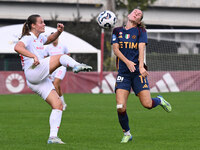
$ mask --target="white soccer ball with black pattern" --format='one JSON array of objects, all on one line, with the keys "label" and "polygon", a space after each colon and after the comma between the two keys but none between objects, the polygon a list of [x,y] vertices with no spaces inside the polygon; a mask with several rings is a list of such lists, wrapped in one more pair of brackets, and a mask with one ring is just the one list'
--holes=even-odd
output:
[{"label": "white soccer ball with black pattern", "polygon": [[105,28],[110,28],[114,27],[117,21],[117,17],[116,16],[112,11],[107,10],[102,12],[98,15],[97,19],[97,23],[98,23],[100,27]]}]

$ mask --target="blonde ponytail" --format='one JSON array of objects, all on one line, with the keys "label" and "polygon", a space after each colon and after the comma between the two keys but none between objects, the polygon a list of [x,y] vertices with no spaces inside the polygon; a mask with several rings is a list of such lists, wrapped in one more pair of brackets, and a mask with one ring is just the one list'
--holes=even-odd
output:
[{"label": "blonde ponytail", "polygon": [[144,22],[142,22],[136,26],[138,26],[138,27],[146,29],[146,24],[145,26]]}]

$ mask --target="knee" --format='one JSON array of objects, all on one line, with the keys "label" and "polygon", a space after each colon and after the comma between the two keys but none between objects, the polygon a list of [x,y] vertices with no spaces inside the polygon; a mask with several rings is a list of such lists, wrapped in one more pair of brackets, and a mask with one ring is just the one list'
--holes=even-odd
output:
[{"label": "knee", "polygon": [[58,107],[58,109],[62,111],[63,109],[63,104],[61,103]]},{"label": "knee", "polygon": [[52,110],[53,109],[63,110],[63,105],[61,101],[61,99],[56,105],[52,106]]},{"label": "knee", "polygon": [[146,102],[144,102],[142,103],[143,107],[148,109],[152,109],[152,102],[150,101]]},{"label": "knee", "polygon": [[117,112],[122,113],[126,111],[126,107],[122,104],[117,104]]},{"label": "knee", "polygon": [[61,100],[60,101],[58,105],[58,109],[60,110],[63,110],[63,104]]}]

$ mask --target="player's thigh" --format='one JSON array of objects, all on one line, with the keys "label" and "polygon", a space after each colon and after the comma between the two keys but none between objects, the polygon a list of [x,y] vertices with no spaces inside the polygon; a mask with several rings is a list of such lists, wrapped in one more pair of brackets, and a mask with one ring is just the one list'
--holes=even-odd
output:
[{"label": "player's thigh", "polygon": [[62,95],[61,91],[60,84],[62,80],[58,79],[59,78],[54,78],[54,79],[53,83],[57,93],[58,93],[59,97],[60,96]]},{"label": "player's thigh", "polygon": [[58,93],[59,96],[62,96],[62,91],[60,86],[61,80],[57,78],[55,78],[53,82],[55,88],[57,93]]},{"label": "player's thigh", "polygon": [[125,74],[123,74],[119,73],[116,80],[115,90],[116,94],[116,98],[117,104],[122,104],[126,107],[127,100],[131,89],[131,79],[129,75]]},{"label": "player's thigh", "polygon": [[60,57],[63,55],[53,55],[55,56],[50,56],[49,70],[50,72],[51,73],[56,70],[60,65],[61,67],[60,61]]},{"label": "player's thigh", "polygon": [[38,84],[46,78],[49,74],[49,65],[50,59],[48,56],[47,58],[40,60],[40,64],[34,67],[30,67],[24,71],[26,78],[30,83],[34,84]]},{"label": "player's thigh", "polygon": [[40,96],[45,100],[46,100],[46,99],[52,90],[55,89],[53,84],[49,78],[45,78],[45,79],[41,81],[41,82],[37,84],[34,84],[30,83],[27,79],[27,84],[30,89],[34,92],[38,94]]},{"label": "player's thigh", "polygon": [[53,86],[59,87],[62,80],[58,78],[54,78],[53,84],[55,85]]},{"label": "player's thigh", "polygon": [[63,108],[61,100],[59,96],[55,90],[52,90],[46,99],[46,101],[52,108],[53,109],[58,109],[62,110],[62,106]]},{"label": "player's thigh", "polygon": [[149,90],[149,85],[147,77],[143,78],[141,74],[134,74],[133,72],[131,80],[131,86],[136,96],[137,95],[139,95],[137,94],[144,90]]},{"label": "player's thigh", "polygon": [[151,107],[152,103],[151,98],[149,87],[149,85],[147,77],[143,78],[141,74],[134,74],[132,80],[133,78],[132,85],[133,90],[138,97],[139,97],[141,104],[145,107]]},{"label": "player's thigh", "polygon": [[131,88],[131,78],[130,74],[120,73],[119,72],[116,79],[115,88],[115,93],[117,89],[122,89],[126,90],[130,92]]},{"label": "player's thigh", "polygon": [[124,104],[122,105],[126,108],[128,97],[130,92],[127,90],[121,89],[117,89],[116,92],[116,99],[117,105]]},{"label": "player's thigh", "polygon": [[152,107],[152,101],[151,97],[150,92],[149,90],[144,90],[140,91],[137,95],[139,97],[140,101],[143,106],[148,108]]}]

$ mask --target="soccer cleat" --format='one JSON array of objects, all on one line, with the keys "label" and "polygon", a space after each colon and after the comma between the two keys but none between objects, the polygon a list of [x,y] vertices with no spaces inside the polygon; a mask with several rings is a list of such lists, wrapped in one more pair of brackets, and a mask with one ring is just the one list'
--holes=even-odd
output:
[{"label": "soccer cleat", "polygon": [[163,109],[167,112],[171,112],[172,111],[172,107],[171,107],[170,103],[167,102],[163,97],[159,95],[159,96],[156,97],[159,98],[161,101],[160,105],[162,105],[160,106],[164,108]]},{"label": "soccer cleat", "polygon": [[76,73],[81,72],[79,71],[84,71],[88,72],[92,70],[92,67],[85,64],[77,64],[79,65],[75,65],[74,69],[73,67],[73,72]]},{"label": "soccer cleat", "polygon": [[65,144],[61,139],[57,137],[53,137],[52,139],[50,136],[47,142],[49,144]]},{"label": "soccer cleat", "polygon": [[121,143],[126,143],[132,140],[132,135],[124,135],[121,141]]}]

